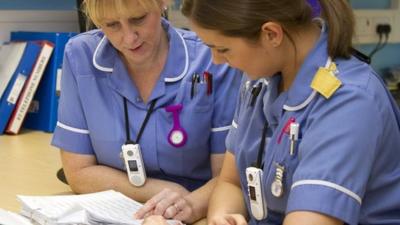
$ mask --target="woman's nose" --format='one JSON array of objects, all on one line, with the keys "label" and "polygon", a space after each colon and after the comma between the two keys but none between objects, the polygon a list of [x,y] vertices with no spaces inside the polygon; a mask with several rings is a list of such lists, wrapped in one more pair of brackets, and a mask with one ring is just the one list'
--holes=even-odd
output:
[{"label": "woman's nose", "polygon": [[136,41],[138,38],[139,34],[137,30],[133,28],[129,27],[125,27],[123,31],[123,34],[124,42],[128,43],[132,43]]}]

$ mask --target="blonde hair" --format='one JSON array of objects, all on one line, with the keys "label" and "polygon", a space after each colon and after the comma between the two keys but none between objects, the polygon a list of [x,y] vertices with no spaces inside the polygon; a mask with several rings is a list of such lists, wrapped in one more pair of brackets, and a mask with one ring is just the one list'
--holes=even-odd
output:
[{"label": "blonde hair", "polygon": [[[84,0],[82,6],[82,11],[84,12],[88,19],[92,21],[95,25],[99,27],[104,19],[104,18],[112,16],[118,17],[122,16],[123,17],[129,17],[133,15],[132,8],[128,7],[132,0]],[[148,12],[153,11],[159,11],[161,14],[162,8],[162,0],[136,0],[142,8]]]}]

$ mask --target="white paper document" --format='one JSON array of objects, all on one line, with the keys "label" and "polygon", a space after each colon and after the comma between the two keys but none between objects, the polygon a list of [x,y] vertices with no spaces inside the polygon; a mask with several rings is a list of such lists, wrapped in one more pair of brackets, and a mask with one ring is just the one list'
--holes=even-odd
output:
[{"label": "white paper document", "polygon": [[[19,195],[17,197],[22,204],[21,214],[32,219],[39,224],[53,225],[74,224],[90,225],[105,224],[136,225],[140,225],[142,221],[133,219],[133,214],[143,205],[118,192],[110,190],[110,191],[99,192],[90,194],[59,196],[25,196]],[[167,221],[171,224],[181,224],[177,221]]]},{"label": "white paper document", "polygon": [[4,210],[5,209],[0,209],[0,224],[3,225],[32,225],[28,218],[22,216],[12,212]]}]

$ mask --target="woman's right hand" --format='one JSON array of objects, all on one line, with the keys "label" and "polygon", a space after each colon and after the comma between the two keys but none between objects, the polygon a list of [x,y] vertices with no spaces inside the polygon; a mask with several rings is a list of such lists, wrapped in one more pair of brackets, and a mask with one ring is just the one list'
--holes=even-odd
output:
[{"label": "woman's right hand", "polygon": [[165,219],[161,216],[155,215],[147,217],[143,220],[143,221],[142,225],[168,225],[168,224]]},{"label": "woman's right hand", "polygon": [[216,215],[211,218],[208,218],[208,225],[246,225],[248,224],[244,216],[240,214],[224,214],[222,215]]},{"label": "woman's right hand", "polygon": [[[190,216],[193,211],[191,207],[185,199],[184,196],[188,195],[190,192],[185,189],[178,190],[174,190],[166,188],[154,196],[143,205],[134,215],[135,219],[140,219],[144,218],[149,215],[159,215],[163,216],[168,219],[186,220]],[[175,218],[178,214],[181,217]],[[183,214],[186,216],[182,217],[182,215]]]}]

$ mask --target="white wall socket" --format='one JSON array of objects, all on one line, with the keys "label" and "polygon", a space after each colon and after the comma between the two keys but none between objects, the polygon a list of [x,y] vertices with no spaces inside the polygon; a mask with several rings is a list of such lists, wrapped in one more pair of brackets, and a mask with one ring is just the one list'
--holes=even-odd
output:
[{"label": "white wall socket", "polygon": [[391,24],[391,31],[388,42],[391,43],[400,43],[400,9],[399,5],[400,0],[392,0],[392,7],[389,9],[365,10],[354,10],[356,20],[356,24],[355,30],[356,34],[354,39],[354,43],[359,44],[364,44],[377,43],[379,40],[379,36],[376,31],[377,24]]}]

